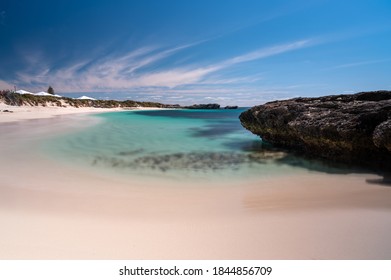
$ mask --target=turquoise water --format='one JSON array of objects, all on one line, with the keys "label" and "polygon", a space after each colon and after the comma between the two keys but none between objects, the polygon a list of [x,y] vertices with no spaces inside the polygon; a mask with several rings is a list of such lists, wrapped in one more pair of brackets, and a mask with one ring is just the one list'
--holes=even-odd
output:
[{"label": "turquoise water", "polygon": [[307,162],[272,149],[257,136],[250,133],[241,126],[238,116],[244,109],[235,110],[167,110],[127,111],[99,114],[100,122],[88,128],[50,139],[45,145],[46,152],[73,165],[90,168],[99,172],[110,172],[125,175],[131,175],[188,178],[227,179],[248,177],[271,176],[278,174],[287,174],[300,172],[313,163]]}]

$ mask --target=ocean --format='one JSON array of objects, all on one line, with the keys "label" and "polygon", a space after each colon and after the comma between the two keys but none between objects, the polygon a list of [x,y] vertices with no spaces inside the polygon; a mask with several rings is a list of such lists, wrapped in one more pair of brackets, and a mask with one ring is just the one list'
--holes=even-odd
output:
[{"label": "ocean", "polygon": [[46,153],[71,165],[89,169],[93,172],[105,173],[118,176],[135,176],[173,179],[214,180],[240,180],[244,178],[251,178],[295,174],[302,172],[317,171],[336,173],[343,173],[347,170],[325,165],[321,162],[302,158],[284,151],[275,149],[260,138],[242,127],[238,118],[240,113],[248,108],[238,108],[240,109],[200,110],[143,110],[112,112],[95,115],[100,121],[93,125],[76,131],[48,139],[43,146]]}]

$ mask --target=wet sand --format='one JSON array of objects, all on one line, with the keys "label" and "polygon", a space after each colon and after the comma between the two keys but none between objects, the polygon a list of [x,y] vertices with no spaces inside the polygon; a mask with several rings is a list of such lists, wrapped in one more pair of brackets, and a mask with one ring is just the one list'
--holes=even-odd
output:
[{"label": "wet sand", "polygon": [[339,175],[310,172],[298,175],[291,175],[208,184],[196,182],[134,178],[126,180],[75,168],[53,160],[40,153],[36,148],[42,138],[71,129],[79,129],[96,121],[91,116],[63,116],[52,119],[0,124],[0,222],[2,226],[0,233],[0,259],[391,259],[391,243],[388,239],[391,233],[391,188],[386,185],[368,183],[367,180],[382,179],[374,174],[357,174]]}]

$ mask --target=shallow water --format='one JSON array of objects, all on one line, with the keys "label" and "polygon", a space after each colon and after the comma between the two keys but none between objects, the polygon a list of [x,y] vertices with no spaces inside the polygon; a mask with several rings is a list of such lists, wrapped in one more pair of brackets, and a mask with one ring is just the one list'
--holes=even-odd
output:
[{"label": "shallow water", "polygon": [[[3,226],[0,235],[1,259],[91,259],[95,258],[118,259],[319,259],[389,259],[391,250],[386,238],[390,233],[390,188],[384,188],[372,174],[343,176],[318,173],[343,173],[352,171],[324,165],[275,150],[241,127],[238,118],[239,111],[154,111],[126,112],[102,114],[97,117],[80,115],[13,123],[0,126],[0,153],[3,159],[0,163],[0,221]],[[226,244],[237,244],[234,248]]]},{"label": "shallow water", "polygon": [[73,165],[78,165],[98,171],[132,176],[136,175],[152,177],[183,178],[219,180],[282,175],[308,171],[312,169],[339,173],[338,169],[326,167],[316,162],[301,159],[281,151],[274,150],[257,136],[244,129],[241,125],[238,116],[244,109],[235,110],[153,110],[106,113],[97,115],[101,120],[98,124],[76,132],[49,139],[44,145],[46,153],[63,160]]}]

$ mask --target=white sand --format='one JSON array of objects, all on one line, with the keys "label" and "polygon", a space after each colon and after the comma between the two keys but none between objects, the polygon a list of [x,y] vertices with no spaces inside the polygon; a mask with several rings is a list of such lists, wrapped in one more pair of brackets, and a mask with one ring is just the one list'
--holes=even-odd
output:
[{"label": "white sand", "polygon": [[[125,110],[121,108],[102,108],[82,107],[78,108],[70,106],[66,107],[50,106],[42,107],[44,106],[26,106],[28,105],[20,106],[11,106],[0,102],[0,123],[34,119],[50,118],[54,116],[68,115],[71,114],[94,113]],[[12,113],[8,112],[2,112],[5,110],[12,111]]]},{"label": "white sand", "polygon": [[[38,119],[51,118],[57,116],[69,115],[74,114],[87,114],[107,112],[117,111],[132,110],[159,110],[163,109],[167,110],[167,108],[142,107],[122,108],[104,108],[82,107],[77,108],[72,106],[66,105],[63,101],[64,107],[59,107],[55,105],[51,106],[49,105],[44,107],[42,106],[30,106],[26,105],[20,106],[13,106],[7,105],[0,101],[0,123],[12,122],[25,120]],[[12,111],[10,112],[4,112],[4,110]]]},{"label": "white sand", "polygon": [[318,173],[253,180],[246,180],[214,185],[158,180],[143,180],[135,179],[130,182],[80,170],[54,162],[32,149],[43,136],[81,123],[79,119],[65,117],[61,119],[34,122],[30,121],[0,125],[0,225],[0,259],[7,259],[391,259],[391,243],[388,239],[391,233],[391,188],[367,183],[365,179],[377,179],[376,175],[331,175]]}]

